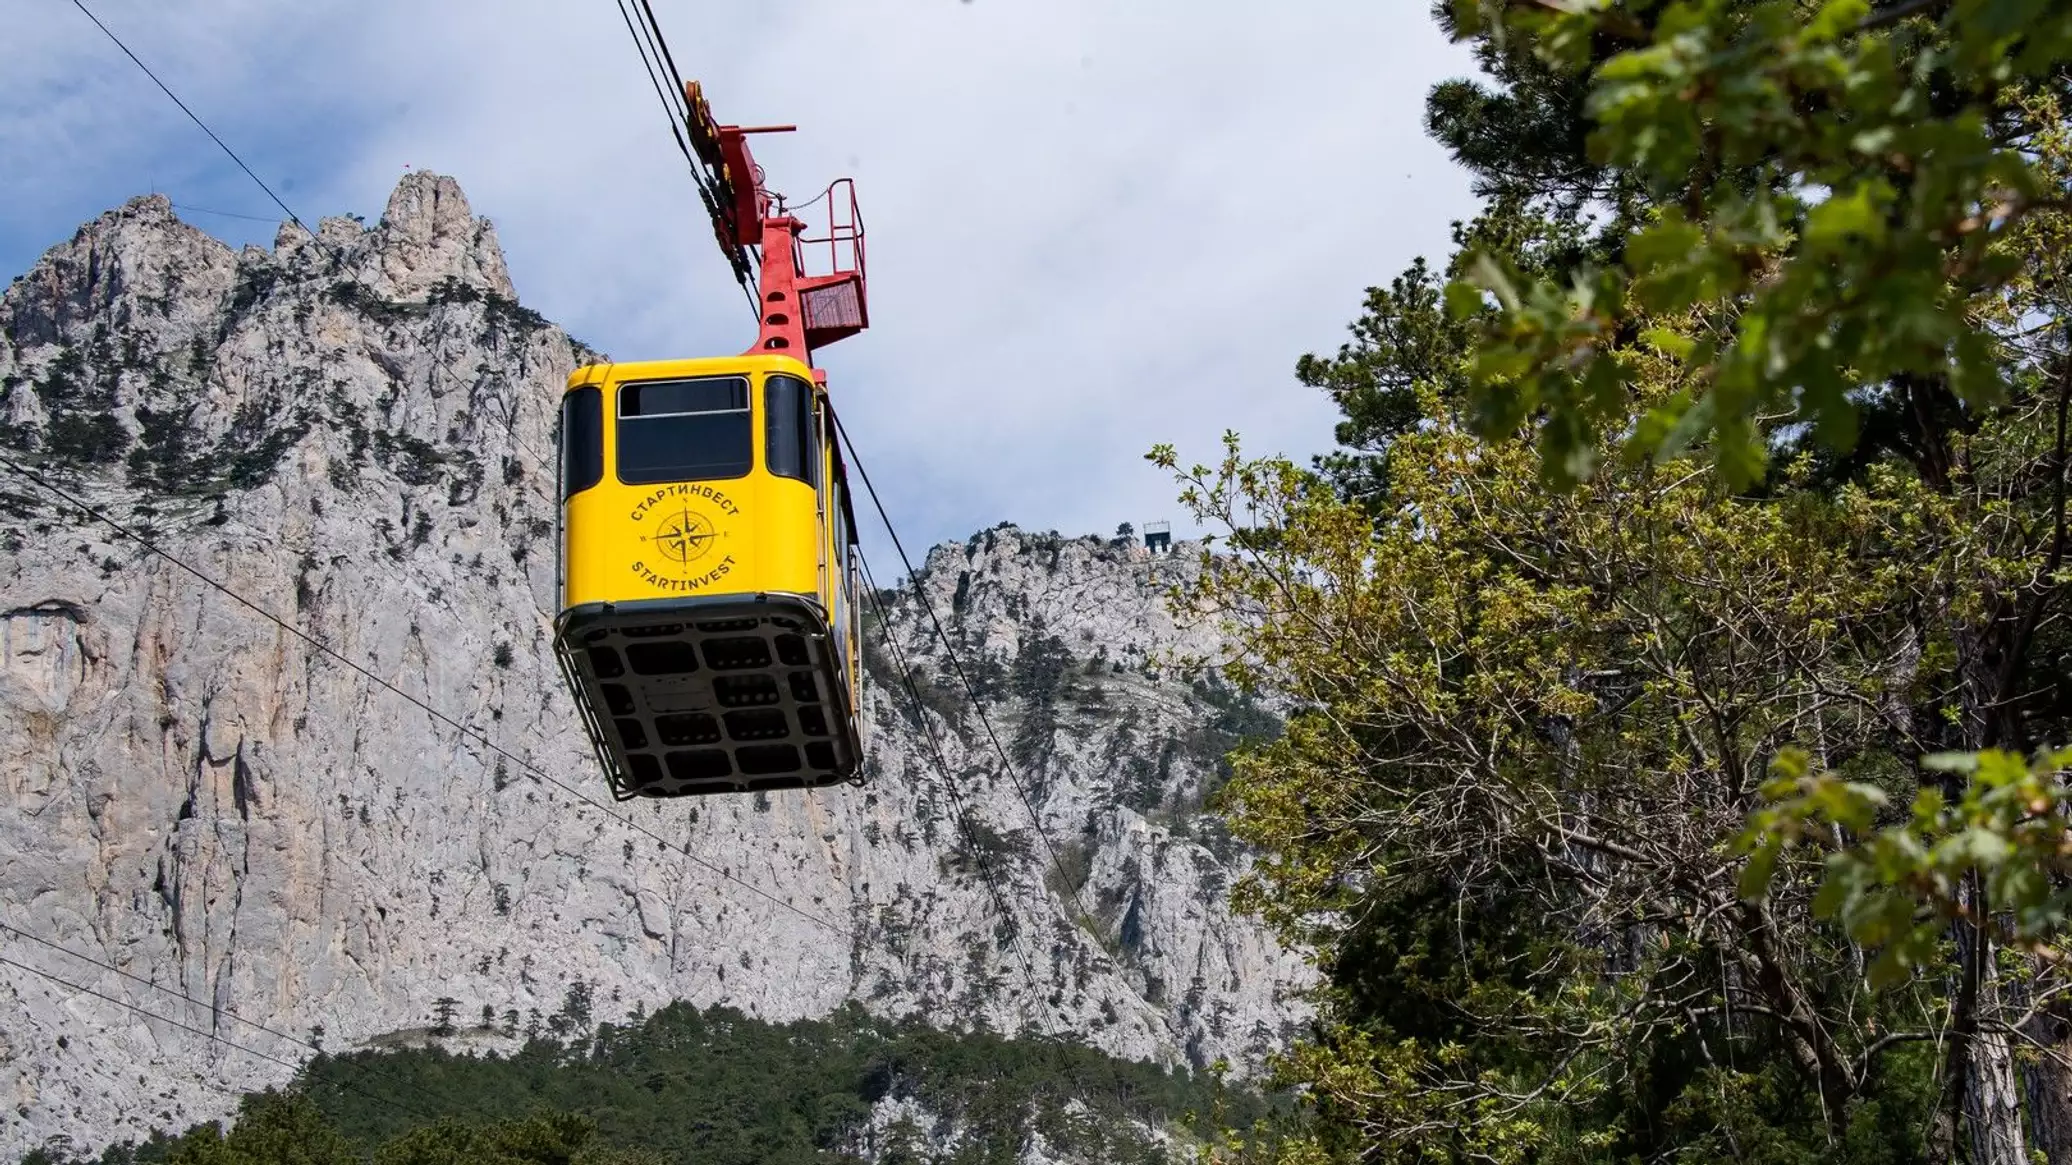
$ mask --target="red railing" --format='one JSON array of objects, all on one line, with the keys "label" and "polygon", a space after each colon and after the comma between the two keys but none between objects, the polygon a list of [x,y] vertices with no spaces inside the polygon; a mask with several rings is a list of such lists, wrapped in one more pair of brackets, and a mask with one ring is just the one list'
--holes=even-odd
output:
[{"label": "red railing", "polygon": [[[834,181],[814,203],[825,202],[826,233],[818,236],[801,233],[796,242],[796,259],[800,273],[808,278],[839,274],[855,274],[861,281],[865,272],[864,228],[855,194],[853,179],[843,178]],[[824,268],[810,262],[811,258],[818,256],[824,246],[827,262]]]}]

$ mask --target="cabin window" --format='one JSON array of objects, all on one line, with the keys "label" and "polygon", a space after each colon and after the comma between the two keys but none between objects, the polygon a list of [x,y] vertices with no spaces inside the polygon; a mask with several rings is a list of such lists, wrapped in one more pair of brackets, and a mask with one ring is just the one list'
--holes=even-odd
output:
[{"label": "cabin window", "polygon": [[596,386],[584,386],[569,392],[564,397],[561,428],[562,488],[564,500],[599,483],[603,475],[603,439],[602,394]]},{"label": "cabin window", "polygon": [[812,388],[805,380],[788,375],[771,375],[765,383],[766,464],[773,475],[795,479],[817,488],[820,453],[814,414]]},{"label": "cabin window", "polygon": [[734,478],[748,474],[753,462],[749,382],[745,377],[732,376],[633,382],[620,387],[617,429],[617,470],[620,481],[630,484]]}]

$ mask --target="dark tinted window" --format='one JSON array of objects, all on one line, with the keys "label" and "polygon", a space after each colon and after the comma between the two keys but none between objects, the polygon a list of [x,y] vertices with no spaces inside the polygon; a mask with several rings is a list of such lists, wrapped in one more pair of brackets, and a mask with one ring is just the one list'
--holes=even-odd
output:
[{"label": "dark tinted window", "polygon": [[732,478],[747,474],[753,462],[751,415],[748,405],[748,381],[742,377],[712,377],[631,383],[620,387],[617,429],[617,467],[619,479],[628,484]]},{"label": "dark tinted window", "polygon": [[628,383],[621,388],[620,415],[649,417],[670,414],[725,412],[748,409],[748,381],[741,377],[712,377],[693,379]]},{"label": "dark tinted window", "polygon": [[772,375],[765,381],[765,417],[767,466],[772,474],[802,481],[817,488],[819,452],[811,386],[801,379],[785,375]]},{"label": "dark tinted window", "polygon": [[601,389],[587,385],[569,392],[564,397],[561,431],[562,483],[564,499],[598,484],[603,475],[602,406]]}]

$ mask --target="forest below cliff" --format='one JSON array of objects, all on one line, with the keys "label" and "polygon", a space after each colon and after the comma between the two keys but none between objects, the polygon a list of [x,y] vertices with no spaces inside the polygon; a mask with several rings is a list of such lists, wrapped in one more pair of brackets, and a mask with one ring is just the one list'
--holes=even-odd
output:
[{"label": "forest below cliff", "polygon": [[[318,1056],[287,1089],[250,1095],[226,1133],[215,1121],[114,1146],[77,1160],[104,1165],[274,1165],[345,1165],[370,1159],[390,1165],[566,1165],[632,1165],[676,1161],[729,1165],[771,1162],[855,1162],[999,1165],[1025,1160],[1034,1145],[1062,1159],[1151,1164],[1168,1161],[1173,1144],[1200,1143],[1226,1118],[1261,1119],[1266,1103],[1251,1089],[1227,1088],[1213,1076],[1113,1059],[1071,1041],[947,1033],[924,1023],[878,1021],[852,1005],[823,1020],[773,1024],[725,1007],[701,1010],[677,1003],[625,1025],[592,1025],[590,1000],[573,990],[559,1012],[530,1020],[526,1045],[510,1055],[459,1055],[435,1046],[443,1039],[497,1030],[502,1017],[457,1017],[446,1007],[422,1048]],[[66,1165],[65,1153],[42,1148],[22,1159],[22,1165]]]}]

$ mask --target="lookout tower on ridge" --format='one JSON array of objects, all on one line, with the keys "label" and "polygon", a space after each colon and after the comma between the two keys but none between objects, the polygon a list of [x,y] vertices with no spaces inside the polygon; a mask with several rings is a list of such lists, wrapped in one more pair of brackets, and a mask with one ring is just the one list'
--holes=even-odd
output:
[{"label": "lookout tower on ridge", "polygon": [[1170,521],[1159,521],[1146,523],[1143,532],[1145,547],[1153,556],[1170,553]]}]

